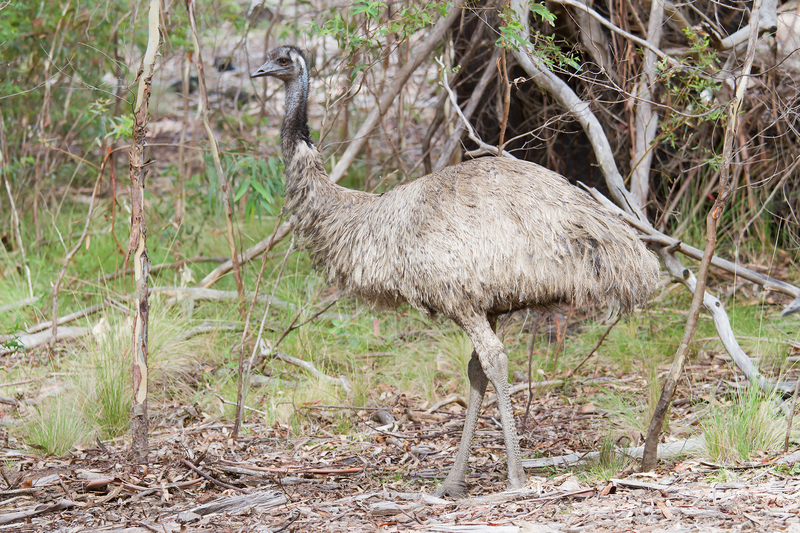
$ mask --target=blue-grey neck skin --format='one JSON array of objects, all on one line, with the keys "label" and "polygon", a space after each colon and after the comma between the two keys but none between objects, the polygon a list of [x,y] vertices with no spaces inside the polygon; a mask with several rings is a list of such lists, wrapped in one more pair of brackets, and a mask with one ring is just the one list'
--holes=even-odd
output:
[{"label": "blue-grey neck skin", "polygon": [[286,90],[285,103],[285,115],[281,131],[282,147],[285,163],[293,157],[298,142],[306,142],[309,146],[313,145],[308,124],[307,108],[309,84],[308,71],[304,60],[301,55],[297,63],[299,74],[296,78],[286,81],[285,86]]}]

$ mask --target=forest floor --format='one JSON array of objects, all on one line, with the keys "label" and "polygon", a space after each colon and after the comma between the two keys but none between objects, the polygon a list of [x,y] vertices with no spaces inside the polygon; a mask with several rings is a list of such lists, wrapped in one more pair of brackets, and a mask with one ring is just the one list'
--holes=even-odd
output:
[{"label": "forest floor", "polygon": [[[636,462],[624,457],[562,469],[528,469],[528,485],[519,491],[506,491],[504,446],[494,407],[485,405],[472,456],[468,498],[456,502],[431,497],[453,459],[463,421],[463,406],[454,402],[431,411],[421,409],[400,392],[388,400],[380,418],[375,411],[344,406],[298,405],[298,415],[315,428],[301,436],[286,425],[247,425],[235,441],[230,438],[231,425],[204,417],[190,404],[163,411],[151,431],[151,464],[147,467],[128,463],[123,443],[74,449],[69,457],[43,457],[7,447],[1,452],[5,461],[19,463],[12,478],[5,474],[7,489],[0,491],[0,529],[18,532],[58,532],[101,531],[118,533],[236,531],[256,532],[309,531],[553,532],[558,531],[800,531],[800,480],[790,462],[781,466],[780,455],[727,468],[685,456],[668,460],[654,473],[635,473]],[[519,392],[514,398],[524,457],[555,457],[595,450],[607,413],[590,403],[577,404],[573,399],[606,388],[638,387],[641,376],[627,375],[570,383],[567,388],[534,391],[527,423],[522,425],[528,394]],[[732,372],[726,362],[712,356],[687,367],[693,390],[682,389],[670,416],[673,425],[697,418],[687,393],[704,397]],[[348,411],[350,427],[342,431],[341,420],[328,413]]]}]

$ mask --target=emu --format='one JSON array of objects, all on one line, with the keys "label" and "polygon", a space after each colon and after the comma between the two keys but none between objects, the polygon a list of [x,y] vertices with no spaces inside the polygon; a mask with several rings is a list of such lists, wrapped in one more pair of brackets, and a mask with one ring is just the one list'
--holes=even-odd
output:
[{"label": "emu", "polygon": [[613,312],[628,311],[646,299],[658,280],[658,260],[639,240],[633,230],[560,175],[533,163],[494,157],[481,158],[454,165],[377,195],[343,188],[328,179],[320,154],[311,139],[307,116],[309,73],[303,53],[291,45],[270,50],[264,63],[250,77],[272,76],[283,81],[286,89],[281,144],[285,165],[285,205],[294,231],[328,281],[361,300],[376,306],[396,306],[406,303],[427,314],[448,317],[464,330],[475,347],[468,365],[470,391],[464,427],[454,464],[437,495],[457,498],[465,496],[468,458],[482,400],[489,381],[496,390],[507,456],[509,488],[521,488],[526,482],[509,393],[508,358],[495,330],[498,316],[524,309],[548,310],[563,304],[604,304]]}]

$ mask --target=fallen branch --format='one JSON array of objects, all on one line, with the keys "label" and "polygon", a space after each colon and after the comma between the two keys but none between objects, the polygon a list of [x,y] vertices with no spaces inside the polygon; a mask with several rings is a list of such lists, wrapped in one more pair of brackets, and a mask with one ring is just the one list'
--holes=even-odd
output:
[{"label": "fallen branch", "polygon": [[[57,319],[57,325],[59,326],[93,314],[103,309],[108,306],[107,301],[69,314]],[[42,331],[51,327],[53,321],[45,321],[47,322],[42,322],[28,328],[24,333],[31,334]]]},{"label": "fallen branch", "polygon": [[301,367],[320,380],[340,386],[341,386],[349,396],[352,392],[352,387],[348,379],[344,375],[334,378],[318,370],[314,364],[308,361],[304,361],[281,352],[268,349],[265,342],[261,339],[260,344],[260,351],[261,355],[266,357],[271,355],[285,362]]},{"label": "fallen branch", "polygon": [[[185,265],[194,263],[209,262],[223,263],[229,260],[227,257],[209,257],[199,256],[197,257],[175,261],[176,262],[163,263],[151,266],[150,273],[153,274],[157,273],[163,270],[179,268]],[[115,279],[120,276],[127,275],[133,272],[132,268],[127,268],[129,269],[120,270],[95,278],[93,282],[98,283],[108,282]]]},{"label": "fallen branch", "polygon": [[15,309],[25,307],[32,304],[36,303],[39,299],[39,297],[30,297],[6,305],[0,306],[0,313],[4,313]]},{"label": "fallen branch", "polygon": [[[64,327],[58,329],[57,337],[54,341],[52,335],[52,330],[42,331],[28,335],[27,334],[14,337],[22,346],[26,350],[37,348],[46,345],[50,345],[56,342],[77,339],[90,333],[91,329],[87,327]],[[6,355],[15,352],[17,348],[2,347],[0,350],[0,355]]]},{"label": "fallen branch", "polygon": [[[591,144],[598,164],[602,172],[612,197],[616,203],[628,212],[641,220],[647,220],[641,208],[631,196],[617,167],[610,144],[601,124],[590,108],[590,104],[579,97],[568,84],[556,75],[540,61],[535,59],[526,50],[522,49],[513,52],[518,63],[541,89],[552,96],[559,104],[579,122]],[[510,0],[510,6],[516,13],[522,24],[521,38],[527,42],[529,35],[529,4],[522,0]]]},{"label": "fallen branch", "polygon": [[[554,457],[530,459],[522,459],[522,466],[528,469],[567,468],[583,463],[599,459],[602,452],[589,452],[587,453],[577,453]],[[687,439],[682,441],[667,443],[663,443],[658,446],[658,459],[664,459],[673,458],[681,455],[693,453],[702,449],[705,439],[701,436]],[[644,451],[644,446],[616,449],[616,453],[635,459],[641,458]]]},{"label": "fallen branch", "polygon": [[76,505],[72,500],[62,499],[53,504],[39,505],[32,509],[25,511],[16,512],[0,515],[0,524],[8,524],[15,521],[30,518],[41,514],[60,511],[74,507]]}]

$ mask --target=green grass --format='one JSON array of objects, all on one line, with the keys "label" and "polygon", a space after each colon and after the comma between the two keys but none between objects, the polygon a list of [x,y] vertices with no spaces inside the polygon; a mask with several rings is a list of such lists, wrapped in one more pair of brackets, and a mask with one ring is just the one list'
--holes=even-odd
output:
[{"label": "green grass", "polygon": [[712,404],[708,415],[700,421],[705,437],[704,451],[707,456],[715,462],[725,464],[752,461],[757,452],[773,453],[778,450],[785,438],[786,422],[783,415],[779,413],[775,397],[764,392],[755,385],[751,385],[742,390],[736,391],[727,403]]},{"label": "green grass", "polygon": [[24,430],[26,434],[25,442],[31,445],[37,450],[45,454],[62,456],[77,444],[86,442],[91,432],[80,412],[81,406],[76,404],[69,398],[56,397],[47,399],[39,405],[28,419]]}]

